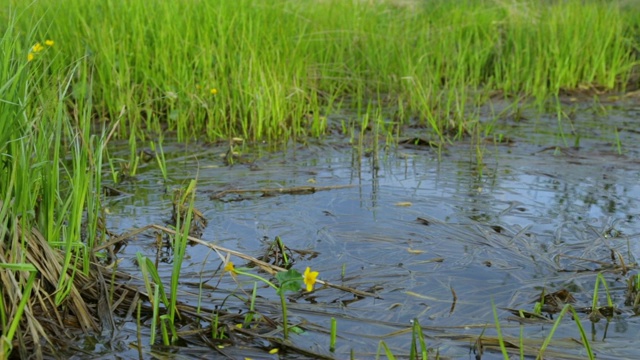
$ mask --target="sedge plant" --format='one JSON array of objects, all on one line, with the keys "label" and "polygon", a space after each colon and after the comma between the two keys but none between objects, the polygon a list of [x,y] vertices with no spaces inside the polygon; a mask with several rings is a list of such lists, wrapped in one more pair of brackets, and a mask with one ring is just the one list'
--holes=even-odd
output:
[{"label": "sedge plant", "polygon": [[554,334],[561,322],[566,313],[569,312],[571,313],[577,328],[580,334],[581,339],[586,352],[587,358],[591,360],[595,359],[595,356],[593,352],[588,338],[581,323],[579,316],[574,307],[570,304],[566,304],[558,315],[557,318],[540,348],[538,354],[537,359],[544,359],[544,354],[552,339]]},{"label": "sedge plant", "polygon": [[[62,53],[58,41],[39,31],[37,27],[21,33],[18,23],[25,21],[40,25],[42,19],[29,12],[20,12],[10,6],[8,11],[2,11],[3,20],[0,30],[0,149],[0,236],[3,242],[0,252],[0,277],[4,286],[0,292],[0,323],[1,333],[0,358],[10,357],[11,347],[18,333],[31,338],[36,345],[34,349],[35,355],[42,358],[42,346],[48,342],[46,327],[32,318],[27,321],[24,314],[37,312],[32,308],[35,296],[52,299],[50,306],[65,306],[78,315],[79,325],[87,330],[97,329],[95,320],[89,317],[83,297],[77,286],[77,277],[86,277],[91,269],[92,250],[102,239],[99,225],[102,156],[107,137],[92,129],[93,94],[89,89],[94,78],[91,63],[84,57],[71,58]],[[36,274],[42,286],[33,286]],[[47,288],[56,288],[55,293],[49,293]],[[86,84],[83,92],[80,88],[79,83]]]},{"label": "sedge plant", "polygon": [[[102,119],[123,119],[117,135],[131,140],[131,148],[148,133],[174,132],[181,141],[203,136],[213,141],[233,137],[284,143],[303,136],[323,136],[327,127],[327,114],[347,108],[364,117],[372,100],[383,106],[398,107],[399,123],[418,122],[428,126],[438,138],[461,136],[476,111],[495,92],[510,98],[529,97],[540,103],[556,98],[562,90],[625,90],[637,66],[637,20],[640,9],[615,2],[572,0],[551,3],[529,0],[511,2],[479,1],[454,2],[443,0],[402,4],[391,1],[369,2],[337,1],[308,2],[243,0],[228,2],[111,1],[107,5],[95,0],[68,0],[63,8],[54,0],[15,3],[16,11],[32,14],[0,26],[0,32],[12,26],[16,33],[29,33],[35,23],[45,24],[35,32],[49,31],[55,45],[65,56],[56,60],[59,66],[68,66],[72,59],[86,58],[95,70],[91,86],[75,80],[74,91],[77,95],[92,90],[94,113]],[[44,59],[48,44],[43,41],[21,57],[34,63]],[[131,175],[137,170],[134,150],[129,164]],[[281,19],[278,27],[272,25],[275,18]]]},{"label": "sedge plant", "polygon": [[[593,294],[592,305],[591,309],[590,318],[593,322],[597,322],[603,315],[600,310],[603,309],[599,306],[600,288],[600,283],[604,289],[605,293],[606,303],[607,303],[606,307],[613,315],[614,311],[614,304],[610,292],[603,274],[602,273],[598,273],[594,287]],[[608,318],[610,316],[605,316]]]},{"label": "sedge plant", "polygon": [[[179,314],[177,304],[179,279],[188,241],[190,225],[192,220],[196,181],[192,179],[186,189],[180,193],[180,203],[184,203],[188,202],[189,206],[186,210],[186,214],[176,214],[176,226],[177,230],[171,241],[173,250],[173,257],[171,278],[167,297],[167,292],[158,273],[157,269],[153,262],[147,257],[138,252],[137,257],[138,262],[149,300],[152,304],[154,313],[152,318],[150,343],[153,344],[155,340],[155,332],[159,319],[163,345],[169,345],[177,340],[176,319]],[[161,315],[159,313],[159,304],[163,303],[168,313]]]}]

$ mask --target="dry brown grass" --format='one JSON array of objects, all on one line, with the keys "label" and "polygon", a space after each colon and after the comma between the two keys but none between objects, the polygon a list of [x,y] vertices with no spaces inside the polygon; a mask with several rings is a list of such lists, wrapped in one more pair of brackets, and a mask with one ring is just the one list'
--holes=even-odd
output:
[{"label": "dry brown grass", "polygon": [[[7,358],[12,347],[11,357],[26,358],[42,358],[47,355],[57,353],[58,349],[67,347],[69,342],[78,331],[86,333],[97,333],[113,322],[112,315],[112,308],[106,292],[107,288],[99,268],[94,265],[88,276],[81,272],[62,274],[64,258],[61,251],[52,247],[37,229],[23,229],[18,225],[15,233],[0,248],[0,263],[26,263],[34,265],[38,273],[27,303],[18,329],[10,347],[4,338],[0,348],[0,358]],[[17,315],[20,302],[25,295],[24,290],[29,277],[29,272],[0,268],[0,277],[3,287],[1,292],[2,300],[9,322]],[[54,303],[60,277],[73,277],[71,289],[68,297],[60,304]],[[123,294],[123,289],[117,288],[114,293]]]}]

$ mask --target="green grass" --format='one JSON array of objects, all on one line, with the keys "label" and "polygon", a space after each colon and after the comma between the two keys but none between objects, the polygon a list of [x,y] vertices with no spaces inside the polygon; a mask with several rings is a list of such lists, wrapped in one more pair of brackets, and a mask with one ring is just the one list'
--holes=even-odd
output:
[{"label": "green grass", "polygon": [[624,90],[636,65],[639,8],[621,9],[617,2],[589,1],[418,1],[404,5],[387,2],[291,0],[266,1],[132,1],[116,0],[105,2],[71,0],[62,5],[53,0],[45,0],[34,3],[15,2],[15,11],[20,14],[14,30],[21,43],[27,44],[18,34],[33,32],[40,38],[54,39],[56,56],[50,60],[62,68],[79,59],[86,59],[88,66],[74,78],[70,95],[77,101],[93,94],[92,118],[103,121],[122,120],[118,129],[120,136],[153,137],[167,130],[174,131],[184,140],[205,134],[209,140],[238,136],[249,139],[281,142],[307,135],[322,135],[326,124],[321,117],[346,107],[366,112],[373,99],[380,106],[402,109],[401,123],[413,118],[431,127],[437,135],[463,131],[476,108],[495,92],[510,96],[526,95],[541,101],[558,95],[561,90]]},{"label": "green grass", "polygon": [[[0,276],[4,285],[0,292],[0,313],[2,336],[0,344],[0,358],[8,357],[19,338],[27,335],[37,343],[50,344],[46,328],[34,325],[41,319],[40,314],[50,312],[52,307],[64,304],[76,315],[80,326],[89,331],[99,329],[90,314],[77,282],[86,280],[89,272],[93,246],[101,240],[99,222],[102,212],[100,203],[102,154],[104,147],[104,137],[91,132],[91,97],[69,101],[70,88],[78,81],[88,81],[88,63],[83,59],[71,59],[64,65],[56,61],[56,52],[51,45],[35,46],[35,31],[21,33],[12,16],[0,39],[0,180],[0,238],[3,244],[0,248]],[[38,310],[34,308],[36,301],[45,306]],[[35,57],[31,62],[27,62],[29,52]],[[42,356],[42,348],[36,347],[34,351]],[[55,293],[47,293],[46,288],[56,289]],[[33,285],[38,274],[38,286]]]}]

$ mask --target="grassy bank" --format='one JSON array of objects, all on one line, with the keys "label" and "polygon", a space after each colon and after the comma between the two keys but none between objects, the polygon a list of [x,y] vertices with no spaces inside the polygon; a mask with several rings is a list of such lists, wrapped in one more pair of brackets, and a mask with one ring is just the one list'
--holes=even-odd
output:
[{"label": "grassy bank", "polygon": [[[102,213],[100,205],[102,142],[101,137],[91,134],[91,101],[70,101],[66,95],[74,82],[84,80],[81,74],[87,72],[87,63],[82,61],[71,61],[64,66],[54,65],[56,54],[53,41],[47,41],[37,45],[32,33],[19,34],[16,26],[10,22],[0,41],[1,60],[0,67],[0,197],[0,276],[3,285],[0,291],[0,327],[2,334],[0,345],[0,358],[7,358],[18,343],[18,349],[12,356],[28,357],[35,350],[35,356],[42,357],[42,348],[34,344],[55,344],[49,334],[65,331],[61,313],[70,312],[81,329],[97,332],[99,326],[85,302],[79,286],[88,281],[93,245],[99,240],[98,219]],[[27,52],[38,58],[28,62]],[[32,44],[27,51],[26,43]]]},{"label": "grassy bank", "polygon": [[[366,119],[392,113],[399,124],[420,123],[432,137],[460,136],[477,122],[477,109],[492,96],[525,97],[543,102],[565,91],[623,91],[636,88],[639,10],[604,1],[512,2],[488,1],[428,1],[403,4],[351,1],[203,1],[123,1],[40,0],[36,2],[10,1],[0,11],[0,206],[0,275],[3,285],[0,291],[1,359],[15,349],[14,356],[23,356],[35,344],[55,342],[46,335],[63,331],[61,308],[73,315],[75,324],[87,331],[98,331],[100,321],[87,301],[96,303],[106,295],[82,290],[90,282],[95,246],[103,242],[100,200],[104,150],[110,134],[131,140],[133,161],[137,142],[170,131],[183,140],[203,137],[212,141],[234,137],[280,143],[307,136],[320,136],[327,130],[326,116],[348,108]],[[48,323],[42,316],[57,319]]]},{"label": "grassy bank", "polygon": [[399,122],[415,119],[441,135],[465,127],[474,117],[476,107],[497,94],[510,97],[528,96],[540,100],[551,99],[562,91],[623,91],[629,86],[636,88],[639,82],[632,79],[638,51],[638,8],[623,8],[614,1],[416,1],[412,2],[332,1],[159,1],[111,1],[107,2],[42,0],[34,3],[15,2],[13,10],[18,15],[15,31],[27,57],[23,34],[34,32],[38,38],[55,39],[57,55],[51,60],[61,67],[83,58],[90,64],[86,84],[75,78],[72,85],[74,98],[85,96],[90,86],[94,99],[92,115],[96,120],[112,121],[122,116],[119,135],[160,132],[163,128],[175,131],[184,139],[205,134],[210,141],[232,136],[279,141],[309,134],[320,135],[326,125],[322,116],[346,107],[366,112],[368,103],[394,111]]}]

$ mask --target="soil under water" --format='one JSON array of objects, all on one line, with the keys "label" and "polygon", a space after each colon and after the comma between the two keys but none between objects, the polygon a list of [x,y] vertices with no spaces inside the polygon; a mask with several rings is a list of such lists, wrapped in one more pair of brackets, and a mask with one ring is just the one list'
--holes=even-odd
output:
[{"label": "soil under water", "polygon": [[[172,189],[183,187],[191,179],[198,180],[195,206],[208,221],[200,237],[204,240],[260,258],[278,235],[292,252],[297,270],[309,266],[320,273],[320,279],[377,294],[380,298],[362,297],[319,285],[312,294],[290,294],[290,321],[306,331],[292,335],[291,341],[299,347],[337,358],[347,358],[353,349],[357,358],[373,358],[380,340],[384,340],[398,357],[407,356],[411,342],[411,321],[417,318],[425,329],[427,345],[444,357],[474,359],[479,351],[478,337],[496,338],[492,301],[497,309],[504,336],[517,342],[521,335],[531,347],[538,350],[554,323],[542,320],[519,322],[509,308],[531,311],[541,295],[568,290],[598,359],[640,358],[640,353],[634,344],[640,329],[637,311],[626,300],[628,280],[637,273],[636,258],[640,252],[640,136],[636,126],[640,108],[630,103],[620,107],[610,106],[607,114],[589,108],[578,111],[571,121],[523,113],[494,123],[500,138],[467,140],[434,148],[420,141],[428,130],[415,128],[402,135],[414,141],[373,152],[369,133],[363,149],[357,150],[339,135],[315,143],[293,144],[285,152],[247,151],[229,165],[222,156],[228,149],[207,144],[164,144],[170,178],[166,184],[154,160],[142,165],[136,178],[110,185],[127,194],[105,197],[108,229],[118,234],[152,224],[166,225],[172,218]],[[247,304],[227,295],[253,289],[253,279],[238,278],[240,285],[227,274],[222,275],[220,257],[200,245],[188,246],[181,276],[181,302],[195,306],[199,300],[205,308],[221,307],[238,313],[247,312]],[[137,357],[135,318],[122,318],[112,342],[87,338],[81,346],[98,357],[115,352],[123,358]],[[583,358],[585,353],[576,324],[568,317],[559,325],[547,355],[554,358]],[[158,251],[153,231],[133,237],[118,254],[120,270],[138,277],[140,272],[135,260],[137,251],[155,260]],[[598,272],[603,274],[617,311],[612,317],[591,323],[588,315]],[[149,328],[142,331],[145,354],[199,358],[214,351],[192,343],[164,351],[149,346]],[[224,353],[231,357],[279,358],[266,352],[273,345],[265,343],[252,346],[227,346]],[[279,318],[279,299],[272,289],[259,286],[257,312]],[[173,254],[165,249],[160,255],[159,275],[169,283]],[[292,189],[299,187],[335,187],[322,191],[292,192],[220,192],[231,190]],[[338,335],[335,354],[328,352],[330,317],[337,319]],[[502,357],[496,352],[487,351],[481,358]],[[477,164],[477,149],[483,150],[482,167]],[[286,358],[306,358],[303,354],[288,352]],[[602,284],[599,306],[606,305]],[[245,265],[241,259],[232,258],[238,267]],[[201,291],[202,282],[212,286]],[[126,158],[127,148],[119,154]]]}]

